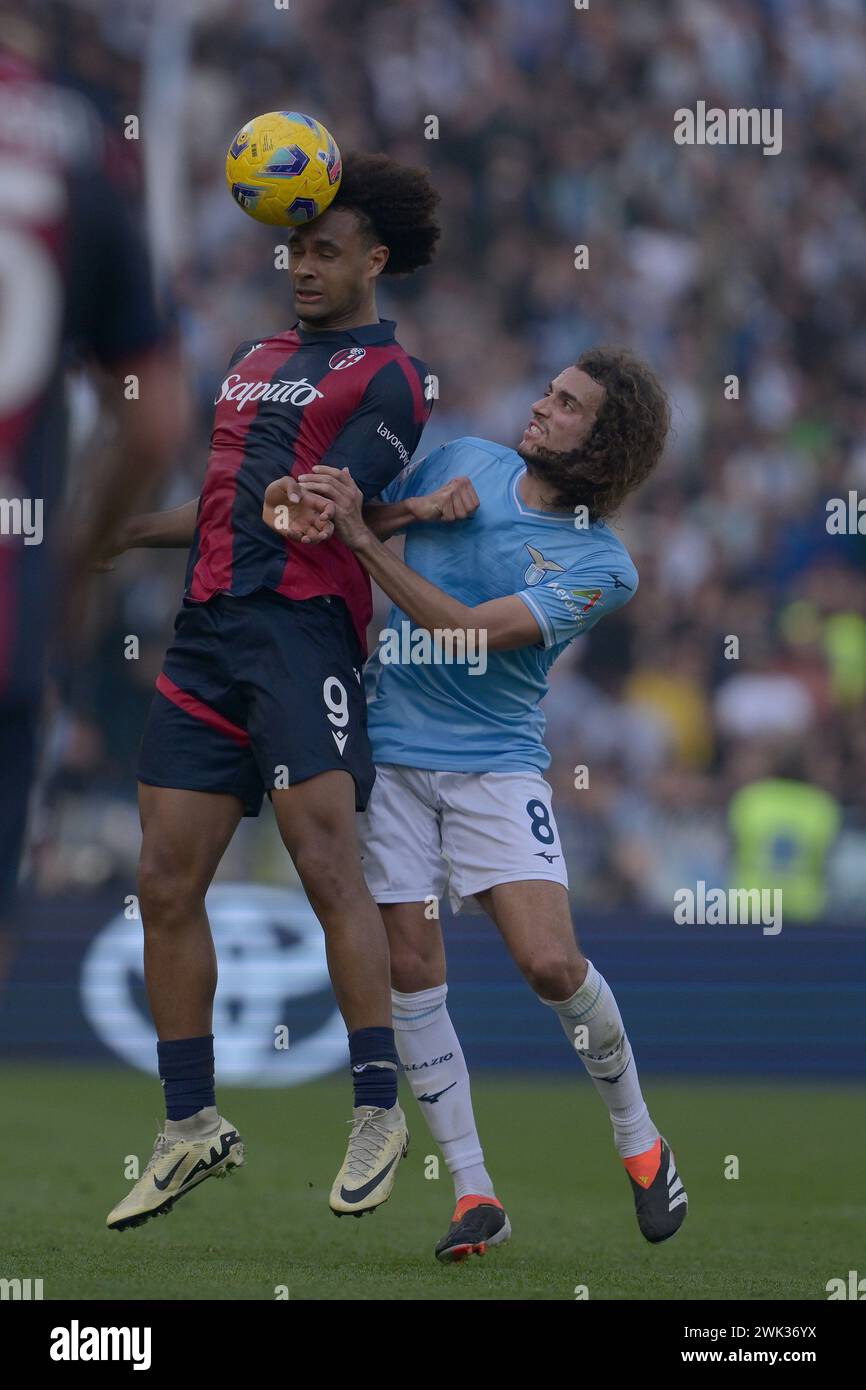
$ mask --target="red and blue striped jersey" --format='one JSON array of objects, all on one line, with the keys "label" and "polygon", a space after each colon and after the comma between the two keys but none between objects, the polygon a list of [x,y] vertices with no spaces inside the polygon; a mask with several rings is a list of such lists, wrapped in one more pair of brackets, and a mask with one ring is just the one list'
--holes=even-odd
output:
[{"label": "red and blue striped jersey", "polygon": [[[41,686],[47,639],[56,616],[58,540],[67,514],[62,501],[67,451],[64,365],[75,357],[115,369],[161,347],[166,332],[154,302],[147,253],[126,195],[117,149],[86,96],[59,85],[20,56],[0,48],[0,176],[4,192],[0,208],[0,698],[11,703],[35,701]],[[24,529],[25,518],[41,517],[38,529]]]},{"label": "red and blue striped jersey", "polygon": [[407,463],[419,441],[431,407],[424,388],[428,370],[422,362],[408,356],[394,338],[394,322],[385,320],[349,330],[307,331],[299,326],[263,341],[244,343],[235,351],[217,396],[210,453],[187,575],[186,600],[204,603],[218,593],[243,596],[265,587],[296,600],[336,594],[346,602],[363,647],[372,611],[370,579],[351,551],[336,536],[316,546],[295,544],[276,534],[262,520],[263,495],[268,484],[281,475],[309,473],[316,463],[348,469],[367,499],[375,497]]}]

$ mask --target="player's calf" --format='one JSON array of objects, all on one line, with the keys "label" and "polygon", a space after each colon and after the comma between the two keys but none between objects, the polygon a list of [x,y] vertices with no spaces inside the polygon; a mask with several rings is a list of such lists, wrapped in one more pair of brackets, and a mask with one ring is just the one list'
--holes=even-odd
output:
[{"label": "player's calf", "polygon": [[398,1060],[392,1024],[387,940],[381,916],[364,882],[355,830],[356,785],[344,772],[328,771],[290,788],[273,792],[273,802],[281,834],[326,936],[329,968],[336,998],[347,1028],[353,1092],[353,1114],[347,1152],[331,1190],[330,1205],[335,1214],[360,1215],[381,1205],[390,1195],[408,1139],[404,1116],[397,1102]]}]

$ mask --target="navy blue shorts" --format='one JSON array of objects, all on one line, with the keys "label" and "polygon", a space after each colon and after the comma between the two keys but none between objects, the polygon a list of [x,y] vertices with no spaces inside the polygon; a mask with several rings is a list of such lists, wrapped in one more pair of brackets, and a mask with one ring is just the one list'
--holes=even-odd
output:
[{"label": "navy blue shorts", "polygon": [[218,596],[205,603],[185,602],[175,623],[175,640],[168,649],[142,739],[138,773],[139,781],[154,786],[236,795],[243,803],[245,816],[258,815],[265,790],[295,785],[334,768],[349,771],[355,782],[357,810],[364,810],[376,775],[366,728],[366,705],[362,677],[363,655],[346,605],[337,596],[294,601],[264,588],[244,597]]}]

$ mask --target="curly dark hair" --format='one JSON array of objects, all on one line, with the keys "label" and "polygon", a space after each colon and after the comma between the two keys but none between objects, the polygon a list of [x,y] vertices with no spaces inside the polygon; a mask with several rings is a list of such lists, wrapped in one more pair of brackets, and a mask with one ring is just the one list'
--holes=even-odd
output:
[{"label": "curly dark hair", "polygon": [[389,257],[383,273],[387,275],[410,274],[433,260],[441,229],[434,213],[440,199],[426,170],[401,163],[384,154],[349,153],[344,159],[341,184],[332,206],[347,208],[355,213],[371,245],[380,244],[389,247]]},{"label": "curly dark hair", "polygon": [[592,522],[613,515],[627,495],[644,481],[661,456],[670,426],[670,408],[667,395],[654,373],[642,360],[626,349],[599,347],[583,352],[574,365],[604,388],[604,396],[589,435],[579,448],[568,454],[545,454],[542,474],[554,487],[554,506],[569,509],[585,504]]}]

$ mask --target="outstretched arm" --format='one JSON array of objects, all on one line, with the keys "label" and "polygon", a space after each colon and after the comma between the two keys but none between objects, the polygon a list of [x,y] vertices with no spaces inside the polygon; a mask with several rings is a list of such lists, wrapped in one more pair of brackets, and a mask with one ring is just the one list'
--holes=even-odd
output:
[{"label": "outstretched arm", "polygon": [[335,525],[337,532],[389,597],[419,626],[427,629],[484,630],[488,649],[511,649],[542,643],[543,637],[535,617],[518,596],[507,596],[474,606],[466,605],[432,584],[406,565],[373,534],[361,511],[362,496],[347,470],[336,470],[318,465],[312,475],[303,475],[303,485],[330,499],[335,505]]},{"label": "outstretched arm", "polygon": [[199,499],[195,498],[180,506],[166,511],[143,514],[131,517],[122,529],[119,538],[123,543],[118,550],[136,548],[187,548],[191,546],[194,538]]},{"label": "outstretched arm", "polygon": [[[104,570],[112,568],[111,561],[117,556],[132,548],[190,548],[194,539],[200,499],[196,498],[178,507],[163,511],[132,516],[122,524],[104,550],[97,567]],[[321,497],[310,494],[304,496],[293,478],[279,480],[280,484],[293,484],[292,495],[299,498],[298,504],[289,503],[287,494],[285,498],[289,523],[281,530],[288,538],[309,543],[327,539],[333,534],[332,505]]]},{"label": "outstretched arm", "polygon": [[103,546],[93,566],[97,571],[112,571],[114,559],[131,548],[189,548],[193,542],[198,508],[197,498],[178,507],[164,511],[135,515],[124,520]]}]

